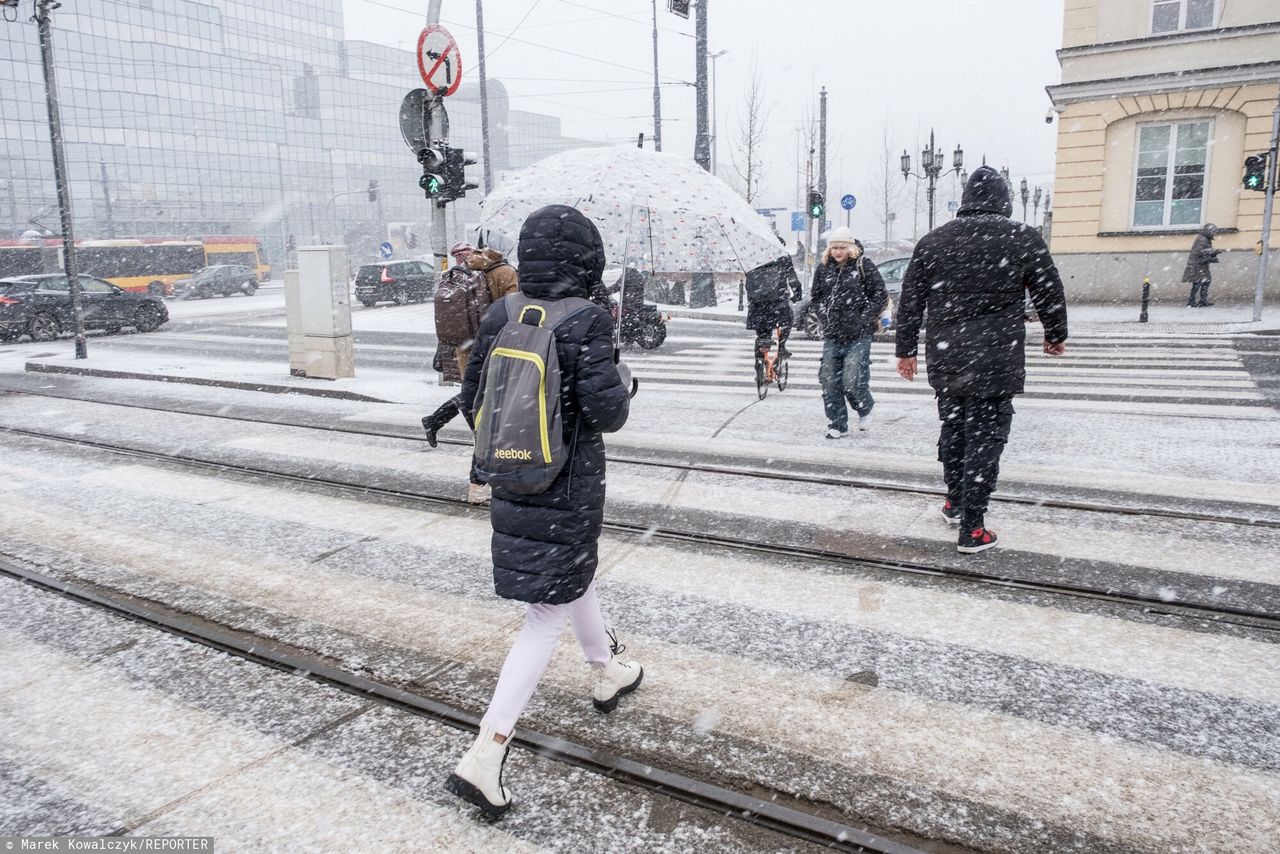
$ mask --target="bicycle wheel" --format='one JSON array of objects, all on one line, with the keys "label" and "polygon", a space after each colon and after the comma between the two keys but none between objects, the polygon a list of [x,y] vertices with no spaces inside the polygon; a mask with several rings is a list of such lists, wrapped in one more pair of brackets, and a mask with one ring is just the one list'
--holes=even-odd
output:
[{"label": "bicycle wheel", "polygon": [[761,357],[757,356],[755,360],[755,375],[758,399],[764,399],[767,395],[769,382],[766,373],[766,366],[764,361]]},{"label": "bicycle wheel", "polygon": [[775,367],[777,382],[777,387],[780,392],[786,390],[789,374],[788,359],[779,359]]}]

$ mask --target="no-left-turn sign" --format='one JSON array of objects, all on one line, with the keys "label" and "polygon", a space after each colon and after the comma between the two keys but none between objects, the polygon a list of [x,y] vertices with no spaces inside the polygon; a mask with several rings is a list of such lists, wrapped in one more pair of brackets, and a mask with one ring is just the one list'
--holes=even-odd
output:
[{"label": "no-left-turn sign", "polygon": [[436,24],[429,24],[423,29],[418,41],[418,67],[422,78],[429,92],[433,95],[446,96],[453,95],[459,87],[462,75],[462,63],[460,53],[455,39],[445,28]]}]

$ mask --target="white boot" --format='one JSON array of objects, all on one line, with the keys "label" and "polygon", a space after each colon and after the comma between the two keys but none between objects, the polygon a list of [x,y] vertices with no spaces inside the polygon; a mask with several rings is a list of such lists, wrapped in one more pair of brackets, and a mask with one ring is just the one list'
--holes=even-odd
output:
[{"label": "white boot", "polygon": [[491,727],[481,726],[477,739],[456,766],[454,773],[447,778],[446,789],[450,792],[478,807],[485,813],[494,817],[503,815],[511,807],[511,799],[508,791],[502,784],[501,778],[511,739],[501,744],[494,741],[495,732]]},{"label": "white boot", "polygon": [[610,712],[616,708],[620,697],[633,691],[640,686],[643,678],[643,668],[635,661],[622,662],[618,656],[626,648],[617,643],[616,637],[612,631],[607,631],[611,640],[612,656],[607,664],[593,664],[593,703],[597,711],[604,713]]}]

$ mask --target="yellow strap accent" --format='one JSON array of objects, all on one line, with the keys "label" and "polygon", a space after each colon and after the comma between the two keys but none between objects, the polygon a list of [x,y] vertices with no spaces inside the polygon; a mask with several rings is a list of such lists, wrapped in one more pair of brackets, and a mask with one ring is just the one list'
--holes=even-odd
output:
[{"label": "yellow strap accent", "polygon": [[545,364],[541,357],[534,353],[502,347],[498,347],[491,352],[491,356],[503,356],[531,362],[539,369],[539,392],[538,399],[540,420],[539,425],[542,448],[545,463],[551,464],[552,460],[551,450],[547,428]]},{"label": "yellow strap accent", "polygon": [[545,324],[546,316],[546,310],[541,306],[534,304],[530,304],[523,307],[517,320],[517,322],[523,323],[524,314],[529,310],[535,310],[539,312],[541,317],[537,326],[541,327]]}]

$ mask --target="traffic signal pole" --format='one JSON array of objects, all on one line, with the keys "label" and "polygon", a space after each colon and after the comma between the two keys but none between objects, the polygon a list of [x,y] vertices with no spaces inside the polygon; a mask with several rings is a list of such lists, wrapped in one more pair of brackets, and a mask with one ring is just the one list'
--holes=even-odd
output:
[{"label": "traffic signal pole", "polygon": [[59,206],[63,248],[64,268],[70,290],[75,340],[75,359],[87,359],[87,341],[84,328],[83,305],[75,255],[72,206],[66,169],[66,164],[51,38],[51,11],[61,5],[55,0],[35,0],[35,19],[37,26],[42,59],[56,188]]},{"label": "traffic signal pole", "polygon": [[[433,205],[433,212],[431,228],[431,246],[439,271],[445,271],[448,265],[446,212],[448,204],[437,198]],[[427,18],[427,24],[439,24],[442,0],[429,0]],[[437,96],[433,99],[433,108],[442,106],[442,99]],[[435,145],[435,140],[428,140],[429,144]]]},{"label": "traffic signal pole", "polygon": [[1280,121],[1280,96],[1278,96],[1276,106],[1273,112],[1273,126],[1268,153],[1266,190],[1261,238],[1261,254],[1259,261],[1255,293],[1253,321],[1259,323],[1262,319],[1263,298],[1266,282],[1270,248],[1270,240],[1275,197],[1277,189],[1277,181],[1280,176]]}]

